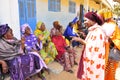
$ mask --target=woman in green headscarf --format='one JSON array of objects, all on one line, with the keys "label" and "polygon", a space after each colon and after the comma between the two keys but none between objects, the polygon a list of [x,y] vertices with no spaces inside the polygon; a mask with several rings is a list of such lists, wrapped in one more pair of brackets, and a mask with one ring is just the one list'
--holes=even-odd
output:
[{"label": "woman in green headscarf", "polygon": [[43,47],[41,51],[40,49],[40,54],[41,56],[44,60],[46,64],[50,63],[50,62],[54,61],[55,58],[57,54],[58,54],[55,46],[54,43],[51,42],[50,34],[48,30],[46,30],[45,24],[42,22],[38,22],[36,26],[36,31],[35,29],[34,34],[42,41]]}]

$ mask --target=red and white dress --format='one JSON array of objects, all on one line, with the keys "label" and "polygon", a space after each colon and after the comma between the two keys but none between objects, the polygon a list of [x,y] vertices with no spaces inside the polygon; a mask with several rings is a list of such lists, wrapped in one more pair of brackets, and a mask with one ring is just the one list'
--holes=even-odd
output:
[{"label": "red and white dress", "polygon": [[100,26],[97,24],[95,24],[95,25],[89,28],[89,32],[85,40],[87,42],[82,54],[78,70],[77,77],[81,80],[104,80],[105,72],[105,44],[106,36],[104,32],[101,27],[102,26]]}]

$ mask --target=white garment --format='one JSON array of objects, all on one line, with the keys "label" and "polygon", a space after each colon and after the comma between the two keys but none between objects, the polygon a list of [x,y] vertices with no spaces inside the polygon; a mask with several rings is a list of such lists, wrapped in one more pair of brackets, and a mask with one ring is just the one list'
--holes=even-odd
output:
[{"label": "white garment", "polygon": [[113,33],[115,30],[116,25],[112,23],[104,23],[102,26],[103,30],[105,31],[107,36],[110,37]]},{"label": "white garment", "polygon": [[117,22],[119,29],[120,27],[120,20],[118,20]]}]

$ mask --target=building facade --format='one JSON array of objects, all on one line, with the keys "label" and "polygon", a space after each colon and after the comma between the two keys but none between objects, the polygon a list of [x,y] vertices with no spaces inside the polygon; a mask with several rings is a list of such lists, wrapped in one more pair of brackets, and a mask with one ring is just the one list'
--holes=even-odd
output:
[{"label": "building facade", "polygon": [[10,25],[10,26],[13,30],[15,36],[19,39],[20,39],[20,26],[25,23],[31,24],[30,25],[33,30],[35,30],[36,22],[40,21],[44,22],[48,30],[50,30],[51,29],[53,25],[53,21],[59,21],[60,23],[63,27],[64,29],[67,26],[70,21],[72,21],[77,14],[77,13],[81,13],[81,19],[83,16],[83,14],[89,10],[90,11],[97,11],[104,7],[108,7],[105,5],[100,3],[103,3],[99,1],[99,3],[94,0],[0,0],[0,6],[1,4],[0,11],[0,24],[6,24],[6,23]]}]

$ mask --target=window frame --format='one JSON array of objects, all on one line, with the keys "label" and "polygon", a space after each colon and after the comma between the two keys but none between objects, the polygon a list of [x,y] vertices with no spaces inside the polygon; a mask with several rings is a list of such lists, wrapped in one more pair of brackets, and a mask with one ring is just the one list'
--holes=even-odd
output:
[{"label": "window frame", "polygon": [[48,0],[48,11],[59,12],[61,11],[61,0]]},{"label": "window frame", "polygon": [[69,13],[76,13],[76,3],[73,1],[69,1]]}]

